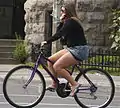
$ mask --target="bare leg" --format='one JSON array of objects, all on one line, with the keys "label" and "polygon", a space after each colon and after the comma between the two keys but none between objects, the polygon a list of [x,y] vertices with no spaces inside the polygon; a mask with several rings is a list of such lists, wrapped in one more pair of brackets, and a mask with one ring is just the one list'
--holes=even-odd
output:
[{"label": "bare leg", "polygon": [[62,56],[62,57],[57,60],[53,66],[54,70],[58,73],[57,74],[62,76],[68,80],[68,81],[71,85],[71,90],[72,90],[70,95],[73,96],[74,96],[75,93],[77,88],[79,87],[79,85],[72,77],[65,69],[66,68],[79,62],[74,58],[70,52],[67,52],[67,53]]},{"label": "bare leg", "polygon": [[[50,57],[48,58],[53,62],[55,62],[62,56],[69,51],[65,50],[67,49],[62,49],[64,50],[61,50],[54,54]],[[48,61],[47,64],[48,64],[48,68],[52,73],[56,78],[57,76],[57,74],[53,68],[53,64]],[[53,85],[55,85],[55,82],[53,80]]]},{"label": "bare leg", "polygon": [[60,75],[69,81],[72,86],[76,86],[78,84],[72,77],[65,69],[66,68],[74,64],[78,63],[78,61],[74,58],[70,52],[68,52],[62,56],[57,60],[53,66],[53,67],[55,71],[55,73],[56,71],[58,75]]}]

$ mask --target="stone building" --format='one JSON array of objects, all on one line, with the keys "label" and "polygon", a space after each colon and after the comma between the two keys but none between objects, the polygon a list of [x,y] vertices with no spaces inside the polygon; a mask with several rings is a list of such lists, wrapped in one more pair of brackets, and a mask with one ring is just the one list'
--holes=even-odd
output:
[{"label": "stone building", "polygon": [[[76,0],[76,7],[77,13],[79,17],[81,20],[81,22],[85,31],[85,32],[88,42],[90,45],[95,47],[96,48],[102,48],[100,47],[108,48],[110,47],[109,34],[109,30],[110,22],[109,22],[111,15],[111,8],[117,8],[119,5],[119,0]],[[25,32],[26,34],[25,39],[27,42],[30,41],[36,44],[38,44],[42,41],[50,36],[52,36],[53,20],[53,19],[50,14],[52,13],[53,7],[53,0],[27,0],[24,5],[24,8],[26,12],[25,17],[25,21],[26,23],[25,28]],[[66,0],[63,2],[70,2],[70,0]],[[56,47],[59,45],[57,43],[57,46],[54,44],[52,45]]]},{"label": "stone building", "polygon": [[[71,0],[4,0],[0,0],[0,50],[1,48],[0,55],[2,57],[6,54],[6,56],[4,56],[4,59],[11,59],[12,55],[15,45],[14,43],[16,38],[15,33],[19,34],[27,43],[27,49],[30,53],[31,51],[31,46],[30,42],[35,43],[33,44],[38,44],[42,41],[48,38],[53,35],[56,29],[56,24],[57,22],[51,15],[53,12],[53,7],[55,7],[55,2],[58,1],[58,4],[60,4],[59,2],[63,1],[66,2],[70,2]],[[109,29],[110,23],[109,21],[111,17],[111,8],[120,8],[120,0],[72,0],[74,2],[76,2],[76,8],[78,15],[81,20],[81,24],[82,24],[85,31],[85,34],[88,42],[91,47],[96,50],[102,47],[107,49],[110,48],[111,43],[109,39]],[[55,52],[61,48],[59,41],[55,42],[53,42],[53,44],[46,47],[49,49],[49,53],[50,55],[52,50],[53,54]],[[10,55],[8,57],[8,53],[9,51]],[[1,62],[3,60],[3,57],[2,60],[0,59]],[[57,11],[56,8],[54,11]],[[7,52],[3,52],[4,51],[5,51]]]}]

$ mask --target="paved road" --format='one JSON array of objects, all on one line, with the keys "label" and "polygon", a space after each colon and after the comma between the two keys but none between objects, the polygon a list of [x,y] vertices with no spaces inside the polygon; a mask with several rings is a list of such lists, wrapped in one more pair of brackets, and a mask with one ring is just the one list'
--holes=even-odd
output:
[{"label": "paved road", "polygon": [[[69,97],[64,99],[57,96],[56,93],[54,93],[46,92],[45,96],[42,101],[43,102],[39,103],[36,107],[33,108],[63,108],[61,107],[66,108],[80,108],[72,97]],[[2,86],[4,77],[6,74],[6,72],[1,72],[0,75],[0,108],[13,108],[12,106],[8,104],[6,100],[4,98],[2,91]],[[120,86],[117,86],[117,82],[116,85],[116,90],[115,97],[111,104],[106,108],[120,108]],[[118,79],[116,80],[115,78],[115,81],[118,81]],[[49,82],[46,83],[49,84]]]},{"label": "paved road", "polygon": [[[46,94],[41,103],[40,103],[35,107],[33,108],[80,108],[76,103],[72,97],[70,97],[63,99],[59,97],[57,97],[56,93],[54,93],[46,92]],[[117,93],[113,101],[108,108],[120,108],[120,93]],[[0,108],[14,108],[8,104],[4,98],[1,92],[0,99]]]}]

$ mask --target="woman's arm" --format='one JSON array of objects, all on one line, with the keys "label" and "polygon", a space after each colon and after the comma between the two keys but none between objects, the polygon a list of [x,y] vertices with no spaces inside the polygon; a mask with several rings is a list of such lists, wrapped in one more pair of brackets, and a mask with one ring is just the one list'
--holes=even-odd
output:
[{"label": "woman's arm", "polygon": [[60,22],[57,27],[56,33],[57,32],[63,27],[63,22]]},{"label": "woman's arm", "polygon": [[[67,32],[69,32],[69,28],[70,28],[70,20],[68,19],[59,30],[57,30],[57,32],[54,35],[47,40],[47,43],[50,43],[54,41],[57,40],[63,36],[65,36],[67,34]],[[58,28],[57,29],[58,29]]]}]

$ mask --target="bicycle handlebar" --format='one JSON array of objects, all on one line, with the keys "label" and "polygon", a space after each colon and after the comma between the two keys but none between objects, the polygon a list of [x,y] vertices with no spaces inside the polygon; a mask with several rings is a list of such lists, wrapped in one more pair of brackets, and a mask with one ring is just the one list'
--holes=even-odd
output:
[{"label": "bicycle handlebar", "polygon": [[44,46],[47,44],[42,44],[44,45],[40,44],[42,43],[38,44],[31,43],[33,51],[35,51],[33,52],[37,54],[40,53],[38,54],[43,53],[44,55],[44,51],[47,50],[47,48],[46,50]]}]

